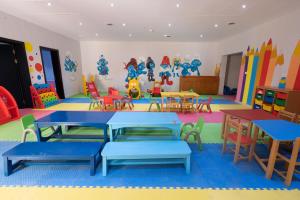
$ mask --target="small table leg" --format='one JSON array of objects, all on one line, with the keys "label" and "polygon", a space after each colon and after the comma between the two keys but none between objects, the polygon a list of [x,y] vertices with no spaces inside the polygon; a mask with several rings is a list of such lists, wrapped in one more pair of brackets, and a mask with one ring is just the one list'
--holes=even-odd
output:
[{"label": "small table leg", "polygon": [[95,175],[96,167],[96,160],[95,156],[92,156],[90,159],[90,175],[93,176]]},{"label": "small table leg", "polygon": [[165,97],[161,96],[161,112],[164,112],[164,98]]},{"label": "small table leg", "polygon": [[252,142],[250,149],[248,160],[251,161],[253,157],[255,150],[255,148],[259,132],[259,128],[257,127],[255,127],[254,134]]},{"label": "small table leg", "polygon": [[5,176],[9,176],[12,172],[12,160],[9,160],[8,157],[3,157],[4,161],[4,174]]},{"label": "small table leg", "polygon": [[277,140],[273,140],[272,146],[268,162],[266,173],[266,178],[269,179],[271,178],[273,174],[274,168],[275,163],[278,151],[279,145],[280,142]]},{"label": "small table leg", "polygon": [[291,182],[292,182],[292,178],[294,173],[295,167],[297,160],[299,150],[300,146],[300,138],[296,140],[294,144],[290,160],[288,167],[287,173],[285,181],[285,185],[290,186]]},{"label": "small table leg", "polygon": [[186,157],[185,163],[186,173],[189,174],[190,172],[190,155]]},{"label": "small table leg", "polygon": [[103,156],[102,159],[102,175],[105,176],[107,175],[107,161],[106,157]]},{"label": "small table leg", "polygon": [[223,122],[222,127],[221,138],[224,138],[224,134],[226,129],[227,123],[227,114],[224,114]]}]

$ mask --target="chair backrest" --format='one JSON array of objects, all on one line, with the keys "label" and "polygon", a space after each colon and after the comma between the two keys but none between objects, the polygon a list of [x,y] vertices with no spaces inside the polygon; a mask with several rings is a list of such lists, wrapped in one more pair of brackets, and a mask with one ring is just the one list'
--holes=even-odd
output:
[{"label": "chair backrest", "polygon": [[239,133],[241,130],[242,132],[243,127],[242,122],[241,124],[240,120],[236,120],[235,118],[229,118],[227,122],[227,128],[226,132],[227,130],[231,131],[233,129],[234,129],[233,131]]},{"label": "chair backrest", "polygon": [[113,105],[113,98],[110,96],[104,96],[103,98],[104,104],[108,104]]},{"label": "chair backrest", "polygon": [[195,125],[195,128],[200,132],[202,132],[203,128],[205,123],[203,118],[201,117],[200,117]]},{"label": "chair backrest", "polygon": [[27,115],[26,115],[21,118],[21,120],[23,127],[24,130],[28,128],[34,123],[35,119],[33,115],[31,114]]},{"label": "chair backrest", "polygon": [[290,112],[285,110],[281,110],[278,112],[278,116],[281,120],[282,119],[293,122],[294,120],[295,122],[296,118],[297,114],[295,113]]},{"label": "chair backrest", "polygon": [[111,95],[116,96],[120,95],[119,94],[119,91],[117,90],[112,90],[111,93]]},{"label": "chair backrest", "polygon": [[100,97],[100,95],[94,82],[87,82],[87,85],[88,91],[90,94],[92,98],[96,98]]}]

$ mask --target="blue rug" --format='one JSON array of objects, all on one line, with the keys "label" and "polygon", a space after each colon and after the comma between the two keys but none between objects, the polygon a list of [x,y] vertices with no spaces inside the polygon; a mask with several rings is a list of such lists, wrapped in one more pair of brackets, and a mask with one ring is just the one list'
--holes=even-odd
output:
[{"label": "blue rug", "polygon": [[[233,153],[227,153],[222,156],[221,149],[221,145],[217,144],[204,144],[200,153],[195,145],[191,145],[192,150],[191,165],[191,174],[186,174],[183,165],[159,165],[137,166],[123,166],[109,167],[108,176],[103,177],[101,171],[101,163],[95,176],[89,176],[89,166],[71,165],[33,165],[18,171],[7,177],[3,176],[3,160],[0,161],[0,185],[10,185],[14,186],[18,185],[33,186],[86,186],[139,187],[168,187],[227,188],[252,188],[257,189],[272,188],[281,189],[286,188],[283,183],[282,179],[275,174],[271,180],[267,180],[263,171],[255,161],[241,161],[236,164],[233,163]],[[0,154],[18,144],[13,142],[0,142]],[[288,189],[300,188],[299,175]]]}]

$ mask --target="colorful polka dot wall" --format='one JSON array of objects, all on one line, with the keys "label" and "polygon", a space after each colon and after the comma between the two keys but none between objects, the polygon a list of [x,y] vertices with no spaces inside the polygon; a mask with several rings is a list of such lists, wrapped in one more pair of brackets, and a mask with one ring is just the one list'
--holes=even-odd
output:
[{"label": "colorful polka dot wall", "polygon": [[37,46],[33,46],[32,43],[28,42],[25,42],[25,49],[26,51],[29,68],[30,75],[32,84],[39,83],[37,84],[45,83],[43,68],[42,62],[41,60],[41,56],[39,52],[39,47]]}]

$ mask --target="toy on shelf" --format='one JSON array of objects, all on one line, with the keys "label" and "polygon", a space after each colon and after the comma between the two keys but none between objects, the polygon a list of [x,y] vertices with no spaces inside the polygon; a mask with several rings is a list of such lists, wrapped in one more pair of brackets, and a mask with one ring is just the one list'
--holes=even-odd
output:
[{"label": "toy on shelf", "polygon": [[152,89],[149,89],[148,92],[153,97],[161,97],[161,93],[162,91],[160,81],[155,81],[154,80]]},{"label": "toy on shelf", "polygon": [[20,118],[20,114],[19,111],[18,106],[14,98],[9,91],[4,88],[5,87],[0,86],[0,124],[3,124]]},{"label": "toy on shelf", "polygon": [[59,98],[53,85],[54,84],[32,84],[34,85],[30,86],[30,89],[33,105],[34,108],[44,108],[52,106],[58,103],[59,103]]},{"label": "toy on shelf", "polygon": [[147,58],[146,66],[148,70],[147,77],[148,75],[148,80],[149,82],[154,81],[155,81],[154,76],[154,72],[155,64],[152,58],[150,57]]},{"label": "toy on shelf", "polygon": [[88,81],[85,75],[82,75],[82,86],[83,94],[86,96],[88,96],[88,93],[87,82],[95,82],[95,77],[94,75],[90,75],[89,79]]},{"label": "toy on shelf", "polygon": [[160,71],[159,75],[161,78],[161,85],[164,85],[166,80],[166,84],[168,85],[172,85],[173,83],[174,82],[168,79],[171,77],[171,69],[170,60],[168,56],[164,56],[161,63],[160,67]]},{"label": "toy on shelf", "polygon": [[141,93],[140,84],[138,78],[134,78],[129,80],[128,88],[127,92],[129,97],[131,97],[133,99],[140,99]]}]

